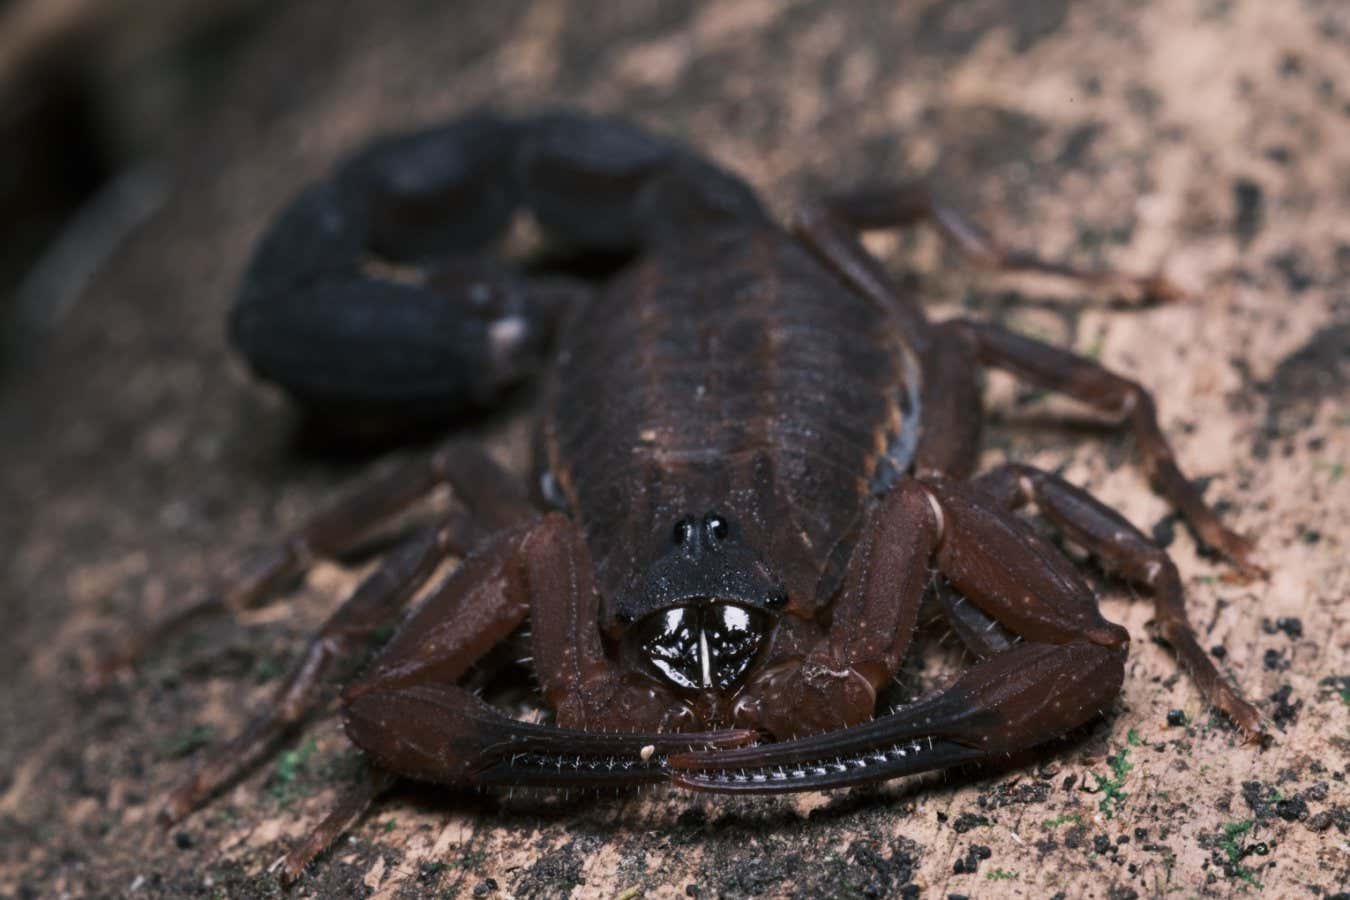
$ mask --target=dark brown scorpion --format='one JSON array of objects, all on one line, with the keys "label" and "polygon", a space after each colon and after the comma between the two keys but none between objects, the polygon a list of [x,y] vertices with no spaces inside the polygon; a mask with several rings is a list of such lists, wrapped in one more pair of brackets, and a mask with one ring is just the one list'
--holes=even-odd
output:
[{"label": "dark brown scorpion", "polygon": [[[1165,279],[1082,272],[1005,249],[921,186],[878,187],[837,195],[802,209],[785,228],[773,223],[747,184],[681,145],[619,122],[570,112],[509,119],[481,112],[426,132],[377,142],[298,195],[262,239],[232,312],[231,337],[255,370],[316,414],[417,424],[495,402],[507,387],[545,369],[537,490],[527,490],[468,442],[455,441],[319,514],[227,581],[208,603],[236,610],[259,604],[314,558],[341,553],[371,526],[447,483],[457,503],[446,517],[400,544],[329,619],[271,705],[241,736],[201,763],[167,803],[166,818],[181,818],[264,755],[312,709],[326,677],[392,621],[446,556],[464,561],[416,607],[341,698],[346,733],[368,756],[372,773],[287,861],[292,875],[349,825],[394,776],[463,786],[592,786],[666,782],[707,792],[764,793],[835,788],[1001,757],[1067,733],[1110,705],[1122,684],[1129,633],[1100,616],[1095,596],[1068,558],[1013,511],[1031,505],[1051,526],[1154,597],[1158,626],[1209,701],[1253,736],[1261,717],[1217,671],[1187,622],[1179,573],[1168,555],[1117,513],[1055,474],[1012,463],[974,478],[981,425],[980,371],[993,367],[1117,417],[1131,430],[1150,480],[1204,541],[1246,571],[1256,571],[1249,543],[1225,527],[1176,465],[1147,390],[1087,359],[975,320],[931,322],[858,242],[859,231],[930,223],[964,254],[995,269],[1036,271],[1157,296],[1174,291]],[[602,285],[527,275],[481,257],[522,208],[556,241],[626,263]],[[944,689],[894,709],[877,707],[911,643],[922,607],[945,618],[975,662]],[[498,644],[524,643],[555,725],[519,722],[473,695],[463,680]]]}]

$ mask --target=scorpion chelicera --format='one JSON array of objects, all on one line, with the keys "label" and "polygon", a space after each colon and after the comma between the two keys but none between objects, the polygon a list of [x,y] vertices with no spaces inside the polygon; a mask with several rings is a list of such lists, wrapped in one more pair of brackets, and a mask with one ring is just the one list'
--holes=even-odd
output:
[{"label": "scorpion chelicera", "polygon": [[[1178,570],[1167,554],[1116,512],[1055,474],[1012,462],[974,478],[981,425],[980,370],[992,367],[1116,417],[1129,427],[1152,483],[1205,542],[1245,572],[1257,573],[1250,543],[1224,526],[1177,466],[1147,390],[1085,358],[976,320],[931,321],[859,242],[859,231],[929,223],[963,254],[994,269],[1041,272],[1157,298],[1179,293],[1166,279],[1081,271],[1006,249],[919,184],[862,188],[805,206],[786,228],[774,223],[747,184],[681,144],[616,121],[572,112],[510,118],[479,112],[429,131],[375,142],[293,199],[260,242],[231,313],[231,338],[255,370],[317,416],[421,424],[492,404],[511,386],[544,371],[537,479],[528,489],[463,438],[358,490],[234,573],[199,608],[257,606],[315,558],[341,554],[372,526],[446,484],[456,502],[393,549],[322,628],[272,703],[241,736],[204,760],[167,801],[164,818],[176,821],[260,759],[313,708],[327,677],[393,621],[446,557],[463,561],[414,607],[369,666],[341,692],[345,731],[370,761],[368,776],[286,861],[293,877],[398,777],[462,786],[607,786],[665,782],[707,792],[764,793],[827,789],[999,758],[1067,733],[1107,708],[1121,687],[1130,634],[1100,615],[1095,595],[1068,557],[1015,511],[1031,505],[1051,527],[1154,597],[1157,625],[1208,700],[1251,737],[1261,734],[1261,716],[1219,673],[1188,624]],[[975,661],[943,689],[896,708],[877,707],[909,648],[922,612],[944,618]],[[529,273],[483,255],[523,208],[546,236],[612,263],[590,281]],[[465,680],[501,646],[524,647],[554,724],[519,721],[479,698]]]}]

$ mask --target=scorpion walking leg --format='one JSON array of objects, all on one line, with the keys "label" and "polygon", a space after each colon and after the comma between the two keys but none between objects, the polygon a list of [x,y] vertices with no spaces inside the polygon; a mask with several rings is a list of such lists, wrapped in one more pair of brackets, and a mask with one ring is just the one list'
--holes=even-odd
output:
[{"label": "scorpion walking leg", "polygon": [[670,760],[677,785],[719,792],[786,792],[857,784],[997,757],[1050,740],[1089,720],[1111,702],[1122,684],[1129,637],[1125,630],[1101,618],[1091,591],[1059,551],[978,489],[937,476],[917,482],[932,503],[921,526],[941,535],[932,556],[939,570],[963,595],[1020,640],[976,664],[941,693],[850,728],[758,747],[677,755]]},{"label": "scorpion walking leg", "polygon": [[294,882],[309,864],[343,834],[356,825],[373,802],[397,783],[397,775],[366,765],[360,780],[345,791],[322,821],[309,832],[301,843],[288,852],[281,862],[281,879],[285,885]]},{"label": "scorpion walking leg", "polygon": [[965,256],[981,266],[1000,271],[1048,274],[1093,286],[1122,291],[1153,300],[1171,300],[1185,296],[1183,292],[1162,275],[1139,277],[1111,271],[1085,270],[1045,260],[1032,253],[1008,248],[940,198],[926,184],[912,183],[896,185],[876,185],[830,196],[806,209],[798,218],[798,228],[828,228],[844,226],[859,230],[887,229],[931,222],[945,239]]},{"label": "scorpion walking leg", "polygon": [[416,589],[427,579],[437,564],[462,543],[470,524],[460,515],[438,527],[425,530],[400,546],[377,570],[367,577],[318,632],[267,707],[241,734],[209,755],[169,797],[161,812],[161,819],[169,825],[188,814],[216,791],[261,761],[282,737],[310,713],[320,689],[338,665],[353,658],[378,630],[389,625]]},{"label": "scorpion walking leg", "polygon": [[1148,391],[1136,383],[1116,374],[1087,359],[996,326],[964,320],[948,323],[965,334],[977,349],[981,363],[1008,371],[1028,383],[1064,394],[1104,412],[1121,416],[1132,431],[1146,470],[1156,489],[1178,510],[1204,543],[1218,550],[1249,577],[1261,577],[1265,573],[1254,561],[1254,547],[1247,539],[1226,528],[1198,490],[1179,470],[1172,449],[1159,426],[1154,402]]},{"label": "scorpion walking leg", "polygon": [[986,614],[961,594],[944,579],[939,579],[928,598],[936,608],[937,615],[948,624],[952,632],[970,653],[978,660],[988,659],[1007,650],[1017,642],[1017,637],[999,625],[998,621]]},{"label": "scorpion walking leg", "polygon": [[1261,715],[1217,671],[1209,655],[1201,648],[1186,614],[1181,578],[1170,556],[1124,518],[1085,491],[1054,475],[1026,465],[1012,464],[998,468],[982,477],[975,483],[1010,510],[1031,502],[1054,527],[1099,558],[1103,565],[1122,574],[1126,579],[1153,592],[1158,628],[1191,673],[1206,699],[1241,727],[1250,738],[1261,735]]},{"label": "scorpion walking leg", "polygon": [[463,557],[483,535],[533,515],[533,507],[515,480],[474,446],[453,441],[427,459],[408,462],[367,483],[326,510],[319,511],[283,540],[248,559],[201,599],[142,630],[125,645],[97,662],[92,679],[95,685],[105,682],[112,674],[134,662],[165,638],[203,615],[225,611],[237,613],[265,604],[286,582],[304,572],[315,559],[336,557],[352,547],[373,527],[431,493],[438,485],[449,484],[457,497],[473,512],[474,526],[465,523],[450,533],[456,544],[446,551]]}]

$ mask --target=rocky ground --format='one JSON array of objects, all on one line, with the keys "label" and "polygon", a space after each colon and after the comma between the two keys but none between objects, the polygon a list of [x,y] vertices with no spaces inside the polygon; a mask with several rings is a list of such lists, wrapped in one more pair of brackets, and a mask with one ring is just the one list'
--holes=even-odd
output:
[{"label": "rocky ground", "polygon": [[[81,670],[98,648],[190,598],[211,576],[297,519],[367,467],[297,447],[294,414],[278,396],[250,382],[224,342],[223,314],[252,242],[284,199],[370,135],[436,121],[482,103],[524,109],[562,102],[622,114],[695,143],[749,177],[781,213],[816,188],[878,177],[928,177],[998,233],[1053,257],[1144,272],[1162,268],[1198,296],[1189,303],[1139,310],[1051,285],[970,273],[926,235],[874,241],[897,276],[930,299],[933,315],[977,314],[1086,352],[1151,387],[1183,464],[1239,529],[1257,537],[1270,579],[1242,585],[1205,555],[1144,482],[1127,439],[1108,431],[1053,425],[1082,411],[993,379],[987,465],[1012,456],[1066,472],[1170,545],[1187,585],[1189,612],[1223,668],[1272,720],[1273,744],[1258,750],[1209,712],[1150,627],[1150,604],[1101,579],[1104,611],[1134,635],[1125,689],[1115,707],[1082,734],[1014,768],[791,799],[729,801],[658,791],[616,798],[482,797],[405,790],[385,800],[292,890],[297,896],[824,896],[975,897],[1330,896],[1350,884],[1350,604],[1350,389],[1350,13],[1338,0],[983,3],[638,2],[500,2],[483,4],[299,2],[276,22],[183,140],[171,167],[169,202],[103,269],[46,353],[0,399],[0,604],[0,896],[271,896],[284,893],[268,868],[319,818],[354,771],[355,755],[331,715],[310,723],[288,751],[166,834],[152,823],[159,801],[204,746],[241,727],[362,567],[321,564],[284,600],[244,622],[204,622],[163,646],[134,676],[92,695],[79,689]],[[524,469],[528,402],[476,427],[505,461]]]}]

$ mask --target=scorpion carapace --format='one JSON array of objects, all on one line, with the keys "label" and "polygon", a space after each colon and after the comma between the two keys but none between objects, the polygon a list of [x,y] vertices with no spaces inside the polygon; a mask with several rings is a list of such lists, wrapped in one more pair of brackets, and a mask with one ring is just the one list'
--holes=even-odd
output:
[{"label": "scorpion carapace", "polygon": [[[313,412],[413,422],[495,402],[505,388],[544,369],[537,491],[529,491],[469,443],[459,440],[360,489],[228,578],[205,606],[256,606],[313,557],[339,554],[376,522],[447,483],[457,502],[443,520],[401,544],[332,616],[270,706],[242,736],[203,762],[167,803],[166,818],[180,818],[249,766],[310,711],[326,677],[394,618],[447,555],[464,561],[413,608],[371,665],[342,692],[345,727],[374,772],[288,860],[291,875],[350,823],[393,775],[461,785],[607,785],[662,781],[713,791],[768,792],[834,787],[987,759],[1045,742],[1089,720],[1113,701],[1123,680],[1129,634],[1100,616],[1094,594],[1064,554],[1014,512],[1024,506],[1155,598],[1158,625],[1208,699],[1253,736],[1260,716],[1219,674],[1188,626],[1178,572],[1169,556],[1119,515],[1055,474],[1011,463],[974,478],[981,418],[978,372],[990,366],[1123,419],[1154,483],[1206,543],[1253,572],[1250,545],[1224,526],[1177,467],[1146,390],[1086,359],[974,320],[929,323],[917,299],[898,291],[856,238],[858,230],[931,223],[962,252],[993,268],[1038,271],[1157,297],[1176,293],[1165,279],[1082,272],[1005,249],[920,186],[872,187],[810,204],[784,228],[773,223],[746,184],[681,145],[618,122],[569,112],[514,120],[481,113],[418,135],[375,143],[298,196],[261,241],[232,314],[232,338],[255,369]],[[623,255],[630,263],[605,283],[530,276],[481,256],[520,209],[573,250]],[[946,689],[904,707],[877,709],[911,644],[922,606],[945,618],[975,659]],[[555,724],[522,724],[472,695],[464,680],[495,646],[523,644]]]}]

